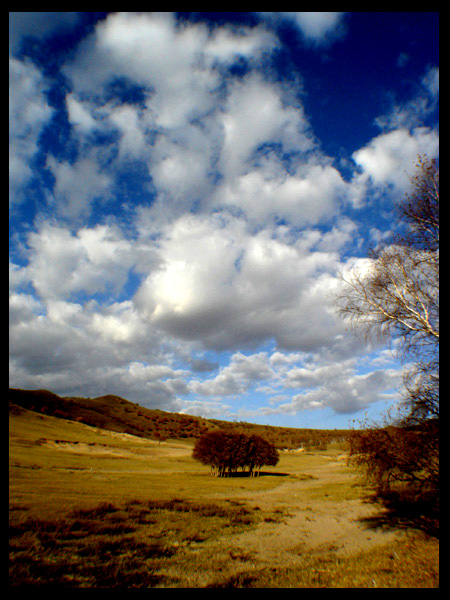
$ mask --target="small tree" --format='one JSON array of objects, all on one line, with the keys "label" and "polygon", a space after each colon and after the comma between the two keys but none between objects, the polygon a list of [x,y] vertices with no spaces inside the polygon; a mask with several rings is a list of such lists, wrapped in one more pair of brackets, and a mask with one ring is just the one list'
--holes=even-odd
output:
[{"label": "small tree", "polygon": [[249,467],[249,471],[251,475],[259,474],[261,467],[265,465],[274,466],[279,462],[279,455],[274,445],[269,442],[260,436],[256,435],[251,435],[249,438],[249,447],[247,460]]}]

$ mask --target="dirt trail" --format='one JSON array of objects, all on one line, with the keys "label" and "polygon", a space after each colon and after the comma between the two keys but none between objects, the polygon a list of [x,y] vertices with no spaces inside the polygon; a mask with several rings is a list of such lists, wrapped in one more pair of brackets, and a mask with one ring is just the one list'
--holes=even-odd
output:
[{"label": "dirt trail", "polygon": [[[271,565],[282,564],[286,566],[286,562],[293,562],[305,552],[320,551],[333,551],[339,554],[351,554],[393,541],[399,537],[401,532],[367,529],[360,520],[377,514],[379,510],[358,500],[354,500],[343,503],[327,502],[309,502],[307,508],[300,509],[280,523],[263,523],[255,530],[241,534],[233,538],[234,546],[245,548],[247,552],[253,552],[258,559]],[[291,555],[291,560],[287,561],[287,554]],[[230,540],[226,540],[229,546]]]},{"label": "dirt trail", "polygon": [[[204,585],[216,580],[220,572],[231,574],[266,568],[289,567],[301,567],[305,554],[334,552],[338,556],[354,554],[378,546],[388,544],[404,535],[401,531],[392,530],[370,529],[365,526],[364,519],[378,515],[381,509],[360,499],[333,499],[331,494],[327,497],[320,493],[319,489],[326,481],[328,485],[348,482],[351,476],[337,460],[330,463],[309,469],[308,474],[315,478],[294,480],[289,478],[286,482],[272,490],[266,491],[250,499],[264,512],[277,506],[289,512],[278,521],[262,521],[256,528],[231,537],[226,535],[210,543],[187,549],[186,558],[189,562],[189,572],[187,585]],[[210,556],[211,570],[204,569],[206,555]],[[203,567],[199,572],[195,572],[196,561]]]},{"label": "dirt trail", "polygon": [[324,497],[320,494],[315,497],[309,493],[319,489],[325,479],[329,486],[347,482],[350,474],[335,460],[326,465],[312,468],[307,472],[315,478],[310,480],[289,482],[264,495],[259,504],[262,508],[271,504],[277,499],[289,498],[289,516],[278,523],[264,522],[255,530],[244,533],[234,538],[235,544],[254,552],[259,560],[273,564],[281,562],[286,565],[286,552],[294,556],[301,556],[302,552],[321,551],[333,551],[339,554],[351,554],[390,542],[402,535],[400,531],[375,529],[368,529],[364,523],[366,519],[380,513],[381,508],[360,499],[348,499],[334,500],[332,494]]}]

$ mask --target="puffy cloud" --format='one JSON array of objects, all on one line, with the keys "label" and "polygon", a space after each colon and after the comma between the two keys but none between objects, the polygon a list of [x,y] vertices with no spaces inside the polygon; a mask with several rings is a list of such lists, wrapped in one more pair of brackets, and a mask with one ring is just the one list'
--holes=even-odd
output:
[{"label": "puffy cloud", "polygon": [[306,39],[320,44],[325,42],[338,33],[341,25],[344,12],[294,12],[292,13],[284,12],[283,15],[293,19],[302,32]]},{"label": "puffy cloud", "polygon": [[[45,304],[37,302],[31,295],[13,293],[10,297],[10,385],[14,387],[43,387],[63,394],[96,396],[113,391],[118,394],[146,405],[178,411],[182,405],[177,398],[178,393],[187,393],[187,385],[182,379],[184,372],[168,366],[167,357],[160,349],[161,334],[156,335],[141,321],[130,301],[120,302],[104,307],[93,301],[84,304],[57,300],[47,300]],[[138,355],[141,362],[135,360]]]},{"label": "puffy cloud", "polygon": [[342,324],[330,309],[330,295],[335,284],[334,273],[338,265],[337,255],[332,252],[306,252],[301,238],[297,244],[278,239],[266,229],[255,235],[246,229],[245,221],[236,218],[219,216],[205,217],[188,215],[181,217],[167,228],[164,238],[159,241],[160,266],[145,279],[134,299],[137,308],[148,321],[169,334],[185,340],[200,341],[206,348],[236,348],[241,344],[248,346],[274,338],[281,347],[313,350],[331,341],[342,332]]},{"label": "puffy cloud", "polygon": [[288,372],[284,380],[284,388],[291,389],[299,388],[303,390],[291,398],[290,402],[279,404],[274,408],[267,407],[262,410],[263,414],[286,413],[294,414],[305,410],[330,408],[337,414],[351,414],[367,409],[371,404],[384,399],[392,400],[397,396],[403,373],[398,369],[388,369],[372,371],[361,374],[356,372],[357,360],[353,358],[348,360],[320,366],[305,368],[295,367]]},{"label": "puffy cloud", "polygon": [[109,15],[105,21],[97,26],[93,35],[84,41],[75,59],[65,70],[78,92],[91,94],[111,80],[124,77],[146,88],[149,92],[148,107],[159,127],[174,128],[184,124],[190,119],[206,113],[213,108],[216,96],[212,93],[220,83],[216,63],[228,63],[238,56],[256,57],[262,50],[274,45],[274,38],[266,31],[249,29],[234,33],[220,30],[210,33],[205,25],[199,24],[184,25],[177,23],[174,14],[168,13],[139,14],[122,12]]},{"label": "puffy cloud", "polygon": [[274,162],[269,164],[265,163],[259,168],[255,168],[238,178],[230,178],[230,182],[222,186],[217,190],[215,198],[218,205],[232,206],[236,210],[241,211],[251,221],[257,224],[264,224],[283,219],[296,226],[315,224],[334,216],[339,201],[347,192],[347,186],[338,171],[330,165],[313,162],[301,165],[295,174],[291,174]]},{"label": "puffy cloud", "polygon": [[250,356],[246,356],[238,352],[231,357],[230,364],[222,369],[213,379],[200,381],[192,381],[189,388],[192,392],[201,396],[225,396],[245,393],[255,382],[270,379],[274,376],[274,371],[269,367],[266,353],[258,353]]},{"label": "puffy cloud", "polygon": [[48,157],[47,164],[55,178],[54,195],[58,212],[63,216],[75,220],[80,217],[89,216],[92,209],[92,203],[97,198],[101,198],[103,202],[108,195],[111,184],[111,177],[99,168],[94,156],[81,158],[73,164],[66,162],[59,162],[52,157]]},{"label": "puffy cloud", "polygon": [[149,159],[149,170],[152,176],[152,180],[158,191],[164,210],[169,210],[168,201],[175,207],[181,207],[185,209],[197,203],[202,209],[208,204],[208,197],[212,192],[213,188],[210,175],[212,171],[215,152],[216,136],[215,132],[190,124],[185,127],[182,132],[177,132],[171,136],[159,136],[153,145],[151,155]]},{"label": "puffy cloud", "polygon": [[361,170],[361,174],[356,177],[356,186],[360,181],[365,183],[369,180],[377,186],[392,186],[396,192],[403,195],[410,185],[409,177],[412,173],[413,165],[417,163],[417,156],[426,154],[430,159],[439,155],[439,137],[437,131],[424,127],[419,127],[410,131],[406,129],[397,129],[380,135],[372,139],[369,144],[353,153],[353,159]]},{"label": "puffy cloud", "polygon": [[[72,61],[66,63],[63,69],[73,88],[66,98],[69,120],[78,135],[82,147],[95,131],[118,136],[115,149],[118,161],[141,160],[147,167],[156,194],[151,220],[166,220],[179,211],[208,207],[214,196],[214,185],[218,179],[229,178],[245,170],[247,162],[260,145],[275,138],[283,144],[284,151],[308,149],[311,145],[300,102],[288,107],[281,89],[252,72],[240,83],[229,77],[227,69],[238,59],[247,60],[252,66],[263,52],[274,48],[277,42],[274,36],[262,27],[241,29],[221,28],[210,31],[204,24],[181,24],[172,13],[116,13],[108,16],[80,45]],[[83,161],[71,165],[48,162],[56,178],[55,194],[60,201],[67,198],[63,210],[66,216],[87,213],[92,197],[76,187],[76,181],[93,179],[92,191],[103,196],[109,192],[111,182],[106,174],[97,167],[98,161],[91,151],[91,172],[82,173]],[[139,101],[129,101],[121,92],[128,90],[139,90]],[[117,95],[111,99],[111,88],[116,89]]]},{"label": "puffy cloud", "polygon": [[85,103],[81,102],[72,92],[66,95],[66,103],[69,122],[83,134],[88,134],[97,128],[98,124],[95,118],[92,114],[92,109],[88,108]]},{"label": "puffy cloud", "polygon": [[153,249],[144,246],[136,245],[122,237],[118,229],[101,224],[93,228],[81,228],[74,236],[67,228],[44,224],[40,230],[29,234],[28,243],[31,253],[28,266],[26,268],[26,275],[41,298],[68,298],[79,293],[83,293],[91,296],[97,293],[113,293],[118,294],[127,281],[130,269],[136,267],[137,271],[144,265],[148,269],[154,255]]},{"label": "puffy cloud", "polygon": [[[35,158],[42,160],[43,204],[53,213],[51,222],[38,213],[35,223],[28,221],[13,255],[18,264],[11,265],[11,386],[45,387],[64,394],[97,395],[113,392],[146,405],[208,416],[283,414],[324,406],[342,414],[362,409],[390,392],[399,376],[385,355],[378,358],[385,371],[368,371],[362,357],[369,347],[349,334],[333,310],[332,295],[338,284],[336,273],[343,265],[343,251],[354,250],[363,233],[343,212],[346,199],[372,188],[404,190],[403,169],[409,169],[419,152],[437,153],[437,133],[427,128],[396,127],[386,119],[384,132],[352,155],[361,172],[345,182],[332,160],[321,151],[303,107],[301,76],[280,82],[271,71],[267,54],[279,48],[280,41],[262,24],[249,28],[216,27],[186,22],[168,13],[113,13],[97,25],[64,60],[61,70],[67,81],[66,110],[48,107],[45,76],[28,60],[11,59],[11,171],[15,203],[34,173]],[[278,13],[287,16],[312,44],[330,42],[341,30],[343,13]],[[70,145],[71,159],[50,150],[44,160],[40,137],[55,111],[68,123],[64,130]],[[421,84],[432,102],[438,87],[437,71],[429,69]],[[146,183],[134,186],[128,167],[138,164]],[[26,29],[18,27],[15,48]],[[40,37],[53,30],[50,22]],[[246,404],[252,394],[259,402]]]},{"label": "puffy cloud", "polygon": [[306,152],[314,147],[306,120],[302,112],[301,105],[289,106],[283,102],[282,90],[264,80],[259,76],[253,74],[232,85],[224,109],[224,113],[222,118],[224,133],[224,141],[219,164],[221,172],[227,177],[235,176],[247,170],[248,166],[247,161],[258,148],[264,143],[281,144],[285,153],[294,150],[298,152]]},{"label": "puffy cloud", "polygon": [[9,117],[10,123],[9,146],[9,182],[10,205],[22,201],[24,188],[30,181],[33,176],[32,161],[39,149],[38,144],[39,137],[45,125],[49,122],[53,112],[44,95],[45,81],[41,73],[31,62],[10,58],[9,63]]},{"label": "puffy cloud", "polygon": [[281,17],[289,20],[297,26],[307,42],[317,45],[328,44],[343,33],[342,24],[345,13],[341,12],[280,12],[270,13],[264,12],[259,14],[271,19]]}]

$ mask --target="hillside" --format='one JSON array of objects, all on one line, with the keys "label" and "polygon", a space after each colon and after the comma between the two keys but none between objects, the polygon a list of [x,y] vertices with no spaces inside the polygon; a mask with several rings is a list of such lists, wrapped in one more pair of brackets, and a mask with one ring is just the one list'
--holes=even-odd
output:
[{"label": "hillside", "polygon": [[279,448],[324,447],[331,441],[344,439],[349,432],[345,430],[317,430],[259,425],[243,422],[229,422],[146,408],[115,395],[107,395],[96,398],[68,397],[61,397],[47,390],[26,390],[9,388],[10,411],[16,405],[36,412],[74,421],[116,432],[132,434],[140,437],[158,440],[175,439],[196,439],[206,432],[218,429],[235,429],[242,430],[249,434],[253,433],[261,435]]}]

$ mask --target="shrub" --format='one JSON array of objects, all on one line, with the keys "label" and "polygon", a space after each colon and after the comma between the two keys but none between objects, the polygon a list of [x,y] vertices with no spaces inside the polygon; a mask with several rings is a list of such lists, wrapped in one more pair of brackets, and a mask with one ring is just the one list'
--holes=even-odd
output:
[{"label": "shrub", "polygon": [[431,420],[418,426],[412,427],[405,427],[387,426],[383,428],[370,427],[353,431],[350,437],[350,460],[364,469],[369,482],[375,485],[378,496],[389,495],[394,487],[398,486],[405,487],[419,495],[433,493],[437,495],[439,487],[439,439],[438,424],[436,420]]}]

